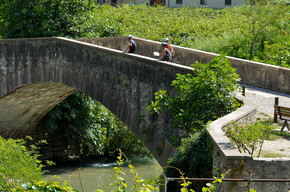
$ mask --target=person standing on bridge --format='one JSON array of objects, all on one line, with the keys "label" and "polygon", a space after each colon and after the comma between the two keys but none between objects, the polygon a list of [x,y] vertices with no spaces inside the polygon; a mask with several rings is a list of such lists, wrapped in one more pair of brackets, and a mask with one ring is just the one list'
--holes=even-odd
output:
[{"label": "person standing on bridge", "polygon": [[162,50],[160,58],[160,60],[165,61],[170,61],[172,59],[172,55],[170,51],[167,47],[167,43],[166,42],[162,42],[161,44],[162,46]]},{"label": "person standing on bridge", "polygon": [[168,45],[167,46],[166,48],[171,52],[172,57],[174,57],[174,51],[173,47],[169,44],[169,39],[168,38],[164,38],[163,41],[164,42]]},{"label": "person standing on bridge", "polygon": [[129,35],[127,36],[128,44],[126,48],[123,52],[124,53],[135,53],[137,45],[136,47],[136,43],[132,40],[132,35]]}]

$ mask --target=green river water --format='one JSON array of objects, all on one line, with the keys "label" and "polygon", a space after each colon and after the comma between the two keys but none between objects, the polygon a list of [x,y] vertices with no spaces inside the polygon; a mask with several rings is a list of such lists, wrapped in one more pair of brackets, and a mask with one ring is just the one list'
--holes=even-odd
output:
[{"label": "green river water", "polygon": [[[115,170],[113,170],[113,167],[117,166],[117,162],[112,162],[108,163],[99,163],[77,164],[73,164],[51,167],[50,172],[45,174],[45,178],[48,179],[55,180],[54,175],[70,181],[71,186],[77,189],[81,192],[81,188],[79,176],[81,177],[82,184],[83,186],[84,192],[89,192],[96,191],[96,189],[101,189],[106,191],[110,191],[104,186],[108,186],[114,181],[110,178],[115,174]],[[158,176],[162,173],[163,169],[162,168],[155,159],[143,158],[133,158],[131,164],[137,168],[137,172],[141,175],[143,179],[147,179],[153,177]],[[124,177],[126,178],[126,182],[128,186],[133,185],[131,181],[133,177],[127,165],[123,165],[123,170],[125,173]],[[80,174],[78,173],[80,168]],[[113,187],[110,188],[114,189]]]}]

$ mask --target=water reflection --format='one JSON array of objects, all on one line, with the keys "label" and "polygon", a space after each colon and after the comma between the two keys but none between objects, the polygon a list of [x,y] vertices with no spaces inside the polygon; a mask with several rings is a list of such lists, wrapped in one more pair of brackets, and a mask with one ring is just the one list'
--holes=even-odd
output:
[{"label": "water reflection", "polygon": [[[80,182],[81,181],[85,192],[89,192],[96,191],[96,189],[100,189],[108,191],[109,184],[114,181],[110,178],[116,173],[112,168],[118,165],[116,162],[111,162],[109,163],[88,163],[80,165],[75,164],[73,165],[66,165],[59,167],[54,167],[50,169],[50,172],[45,174],[45,179],[54,179],[54,175],[61,177],[63,179],[70,180],[71,186],[81,191],[81,187]],[[137,168],[137,172],[141,175],[143,179],[147,179],[158,176],[162,173],[163,169],[162,168],[155,159],[143,158],[132,158],[132,165]],[[131,181],[133,177],[126,163],[123,167],[123,171],[125,172],[124,178],[126,179],[126,183],[130,186],[133,185]],[[78,170],[78,169],[80,169],[80,175]]]}]

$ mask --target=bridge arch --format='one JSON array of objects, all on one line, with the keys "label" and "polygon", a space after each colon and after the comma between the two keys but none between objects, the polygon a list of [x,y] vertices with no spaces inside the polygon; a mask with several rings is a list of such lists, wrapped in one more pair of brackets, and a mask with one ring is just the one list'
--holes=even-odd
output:
[{"label": "bridge arch", "polygon": [[[145,144],[159,162],[163,165],[172,154],[173,150],[169,142],[168,137],[170,134],[170,118],[163,114],[153,118],[146,110],[146,108],[154,97],[154,92],[164,89],[172,93],[171,81],[175,79],[177,73],[187,73],[192,71],[190,67],[178,65],[170,63],[157,61],[151,58],[138,55],[123,54],[121,51],[63,38],[36,38],[34,39],[20,39],[0,40],[0,105],[2,103],[0,115],[0,131],[1,135],[12,137],[21,137],[36,125],[39,120],[54,106],[63,99],[78,90],[83,92],[99,101],[121,120],[136,134],[142,139],[146,138]],[[39,104],[38,113],[34,110],[30,110],[31,115],[28,119],[29,123],[24,123],[24,120],[18,122],[19,130],[16,132],[14,127],[9,127],[9,122],[13,121],[8,114],[18,110],[22,107],[21,100],[22,96],[19,91],[26,88],[31,88],[33,94],[27,97],[26,105],[30,109],[36,108],[34,103],[29,101],[35,101],[35,97],[39,98]],[[10,108],[6,107],[4,101],[9,98],[12,102]],[[145,115],[145,121],[141,122],[135,120],[141,115]],[[42,102],[48,97],[53,100],[49,105]],[[34,117],[35,121],[31,121]],[[143,130],[147,130],[145,134]]]}]

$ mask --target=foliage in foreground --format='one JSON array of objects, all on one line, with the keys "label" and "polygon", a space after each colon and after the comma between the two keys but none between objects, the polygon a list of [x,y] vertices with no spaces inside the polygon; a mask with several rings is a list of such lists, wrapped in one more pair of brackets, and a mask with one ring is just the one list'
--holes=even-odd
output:
[{"label": "foliage in foreground", "polygon": [[[28,149],[23,145],[25,144],[23,140],[16,140],[10,139],[6,140],[0,137],[0,191],[19,192],[27,192],[31,191],[40,192],[53,192],[57,191],[62,192],[78,192],[78,190],[72,188],[67,180],[62,185],[60,182],[50,181],[45,181],[42,175],[42,168],[43,166],[39,160],[37,160],[37,151]],[[136,168],[132,165],[128,159],[120,149],[117,159],[118,166],[114,168],[115,174],[111,177],[113,181],[110,186],[108,186],[107,191],[114,192],[122,192],[129,189],[129,187],[123,177],[123,170],[122,166],[126,160],[131,173],[133,174],[134,178],[132,179],[134,183],[131,187],[131,191],[140,192],[157,192],[159,183],[157,178],[155,179],[144,180],[138,173]],[[194,192],[194,189],[187,189],[191,183],[187,181],[183,172],[178,169],[179,175],[182,180],[180,185],[181,187],[180,191],[185,192],[189,191]],[[223,174],[221,178],[214,177],[215,181],[207,185],[207,187],[203,187],[202,191],[209,192],[213,192],[215,188],[214,184],[222,182],[225,174]],[[101,192],[104,190],[96,190]]]},{"label": "foliage in foreground", "polygon": [[[136,168],[131,164],[131,162],[121,150],[119,150],[119,155],[117,159],[118,166],[113,168],[115,170],[115,174],[111,177],[112,181],[111,185],[106,187],[106,192],[122,192],[128,191],[135,192],[155,192],[159,191],[159,178],[157,177],[153,179],[144,180],[138,173]],[[9,189],[9,191],[14,192],[30,191],[41,192],[51,192],[55,191],[64,192],[78,192],[78,190],[72,188],[66,180],[63,185],[58,182],[41,180],[35,180],[33,181],[22,185],[15,188],[12,185]],[[170,167],[177,170],[182,181],[180,183],[180,189],[177,191],[186,192],[195,192],[195,190],[189,188],[190,182],[186,180],[185,173],[174,167]],[[123,176],[125,174],[123,171],[123,166],[125,162],[128,163],[128,167],[130,168],[130,171],[133,176],[133,186],[128,186]],[[221,183],[223,178],[227,174],[222,174],[221,178],[213,177],[216,179],[212,183],[208,183],[207,186],[202,188],[202,192],[212,192],[216,189],[215,184],[217,183]],[[96,192],[105,192],[104,190],[97,189]]]},{"label": "foliage in foreground", "polygon": [[[39,180],[43,179],[42,172],[43,165],[41,163],[38,159],[38,154],[33,145],[31,149],[28,149],[25,145],[26,141],[22,139],[15,140],[11,139],[6,140],[0,136],[0,192],[1,190],[1,185],[5,188],[19,186],[24,183],[32,182],[34,180]],[[8,183],[5,182],[8,181]]]},{"label": "foliage in foreground", "polygon": [[253,155],[256,150],[259,149],[258,156],[259,158],[260,154],[264,141],[270,138],[270,134],[272,130],[273,129],[269,126],[264,124],[262,124],[258,121],[254,122],[256,123],[252,123],[245,126],[238,125],[237,123],[234,123],[226,128],[226,135],[235,143],[238,148],[239,152],[246,152],[250,154],[251,155]]}]

